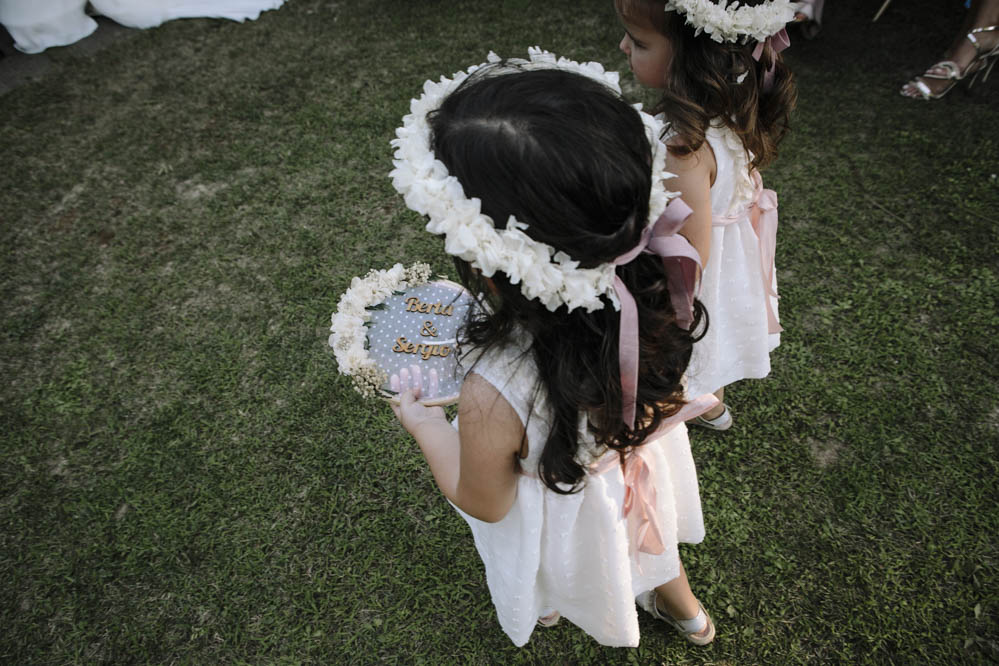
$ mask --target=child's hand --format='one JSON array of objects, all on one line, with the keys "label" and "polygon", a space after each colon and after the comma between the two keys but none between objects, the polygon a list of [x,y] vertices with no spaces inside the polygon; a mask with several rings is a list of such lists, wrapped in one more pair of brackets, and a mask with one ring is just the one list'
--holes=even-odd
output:
[{"label": "child's hand", "polygon": [[418,402],[421,390],[418,386],[404,391],[399,394],[399,404],[392,404],[393,412],[407,431],[415,437],[417,431],[423,424],[437,420],[442,420],[447,423],[444,410],[440,407],[428,407]]}]

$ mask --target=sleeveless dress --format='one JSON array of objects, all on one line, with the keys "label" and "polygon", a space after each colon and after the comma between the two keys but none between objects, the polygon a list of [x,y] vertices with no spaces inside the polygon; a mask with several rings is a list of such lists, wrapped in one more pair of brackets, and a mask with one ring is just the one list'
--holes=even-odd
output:
[{"label": "sleeveless dress", "polygon": [[706,133],[706,139],[713,150],[717,167],[716,179],[710,190],[712,213],[711,247],[708,262],[703,268],[699,297],[709,313],[709,326],[706,336],[695,344],[687,372],[687,396],[697,396],[715,391],[740,379],[766,377],[770,371],[770,352],[780,344],[776,283],[773,256],[776,233],[776,195],[770,190],[763,190],[758,171],[749,171],[749,158],[738,137],[728,128],[712,124]]},{"label": "sleeveless dress", "polygon": [[538,463],[549,428],[546,397],[535,397],[536,372],[533,357],[517,344],[483,353],[472,366],[474,352],[463,360],[464,366],[484,378],[509,402],[525,425],[528,449],[518,478],[516,500],[506,516],[497,523],[485,523],[458,510],[470,527],[477,550],[485,566],[486,579],[501,627],[518,647],[527,643],[539,617],[556,611],[606,646],[638,646],[639,630],[635,597],[680,575],[677,542],[699,543],[704,535],[697,480],[685,425],[680,421],[673,429],[638,448],[651,471],[663,551],[658,556],[637,550],[622,510],[627,486],[616,452],[602,458],[581,414],[582,451],[579,462],[604,468],[586,476],[581,491],[565,496],[548,489],[538,477]]}]

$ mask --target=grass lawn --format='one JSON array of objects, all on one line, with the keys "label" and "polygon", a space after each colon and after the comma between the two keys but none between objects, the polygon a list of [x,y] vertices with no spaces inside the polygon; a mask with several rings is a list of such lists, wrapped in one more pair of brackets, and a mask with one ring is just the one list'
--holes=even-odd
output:
[{"label": "grass lawn", "polygon": [[[361,401],[337,371],[327,340],[330,313],[352,277],[397,262],[427,261],[443,273],[451,267],[441,247],[391,189],[389,140],[423,81],[482,61],[487,51],[521,56],[530,45],[626,71],[610,0],[403,2],[294,0],[254,22],[178,21],[124,38],[91,57],[70,58],[54,48],[59,71],[0,97],[1,332],[0,341],[0,662],[13,664],[122,663],[837,663],[908,664],[987,663],[999,660],[999,369],[999,80],[925,104],[898,96],[900,84],[935,61],[962,20],[960,0],[896,0],[876,25],[869,22],[879,2],[832,1],[823,33],[812,43],[797,37],[786,56],[799,77],[800,103],[779,160],[764,176],[782,199],[778,249],[783,335],[770,379],[740,383],[728,395],[738,421],[728,434],[692,432],[708,537],[682,550],[694,588],[718,621],[718,640],[698,650],[642,614],[643,644],[636,650],[604,648],[565,621],[517,650],[499,628],[467,527],[437,491],[418,449],[383,405]],[[631,98],[649,99],[626,73],[622,83]]]}]

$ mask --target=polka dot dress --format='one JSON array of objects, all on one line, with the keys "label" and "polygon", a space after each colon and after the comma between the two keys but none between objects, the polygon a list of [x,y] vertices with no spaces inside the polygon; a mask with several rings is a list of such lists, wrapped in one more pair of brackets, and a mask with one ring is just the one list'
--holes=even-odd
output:
[{"label": "polka dot dress", "polygon": [[[659,555],[631,554],[626,521],[622,517],[625,487],[621,465],[612,465],[604,473],[587,475],[581,491],[566,495],[549,490],[538,477],[538,463],[547,436],[548,408],[543,396],[533,400],[537,372],[530,354],[523,354],[523,347],[512,345],[502,349],[492,349],[472,369],[499,391],[526,425],[528,455],[521,463],[515,502],[502,521],[487,524],[459,511],[470,527],[479,554],[485,566],[486,578],[500,625],[517,647],[527,643],[540,617],[556,611],[606,646],[637,646],[640,641],[636,597],[680,575],[677,542],[696,543],[703,539],[704,531],[696,474],[685,426],[682,422],[658,439],[645,445],[656,491],[656,506],[665,552]],[[585,418],[580,418],[580,433],[584,451],[596,449],[592,435],[587,431]]]}]

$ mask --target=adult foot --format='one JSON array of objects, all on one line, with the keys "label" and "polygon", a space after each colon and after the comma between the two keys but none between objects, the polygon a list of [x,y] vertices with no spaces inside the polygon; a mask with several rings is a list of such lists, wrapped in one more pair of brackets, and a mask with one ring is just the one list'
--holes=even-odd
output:
[{"label": "adult foot", "polygon": [[902,87],[901,94],[907,97],[924,100],[941,98],[963,79],[990,65],[990,59],[999,57],[999,26],[986,26],[979,28],[975,28],[962,38],[959,43],[945,54],[945,59],[933,65],[922,75],[917,77]]}]

